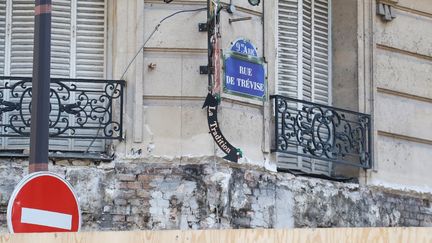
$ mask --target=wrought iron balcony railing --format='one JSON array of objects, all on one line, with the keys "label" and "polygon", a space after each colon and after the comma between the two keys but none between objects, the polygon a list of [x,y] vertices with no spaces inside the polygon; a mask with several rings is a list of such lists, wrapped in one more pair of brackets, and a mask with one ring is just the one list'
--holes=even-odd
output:
[{"label": "wrought iron balcony railing", "polygon": [[275,149],[272,151],[320,160],[333,162],[363,168],[371,168],[371,119],[369,115],[295,99],[277,95],[273,95],[270,99],[274,99],[275,125]]},{"label": "wrought iron balcony railing", "polygon": [[[122,123],[123,105],[123,95],[125,82],[117,80],[96,80],[52,78],[50,88],[50,108],[50,118],[49,123],[50,133],[50,137],[61,138],[106,139],[122,139],[123,121]],[[0,137],[27,137],[30,136],[32,84],[32,78],[22,77],[0,77]],[[114,103],[118,109],[119,115],[113,114]]]}]

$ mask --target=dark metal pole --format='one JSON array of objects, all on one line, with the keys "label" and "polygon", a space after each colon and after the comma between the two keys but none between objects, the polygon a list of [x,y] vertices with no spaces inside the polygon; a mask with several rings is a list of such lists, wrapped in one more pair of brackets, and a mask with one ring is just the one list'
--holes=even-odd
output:
[{"label": "dark metal pole", "polygon": [[31,118],[30,154],[29,163],[29,172],[44,171],[48,170],[48,153],[49,131],[49,122],[50,102],[49,98],[50,88],[50,65],[51,43],[51,10],[52,12],[51,0],[35,0],[35,22],[34,43],[33,66],[32,93]]},{"label": "dark metal pole", "polygon": [[208,46],[208,91],[211,92],[212,90],[212,71],[213,67],[212,56],[212,47],[211,38],[213,34],[212,23],[211,24],[212,18],[212,10],[211,6],[212,6],[211,0],[207,0],[207,28],[208,34],[207,38]]}]

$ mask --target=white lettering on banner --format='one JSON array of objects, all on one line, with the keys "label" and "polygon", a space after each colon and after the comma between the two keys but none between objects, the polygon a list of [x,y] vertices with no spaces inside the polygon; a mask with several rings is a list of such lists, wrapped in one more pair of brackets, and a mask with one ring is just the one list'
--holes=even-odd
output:
[{"label": "white lettering on banner", "polygon": [[222,150],[224,150],[225,153],[229,154],[231,151],[231,149],[229,148],[227,143],[223,137],[220,133],[218,126],[217,120],[216,122],[215,120],[213,124],[210,124],[210,130],[217,144],[221,146]]}]

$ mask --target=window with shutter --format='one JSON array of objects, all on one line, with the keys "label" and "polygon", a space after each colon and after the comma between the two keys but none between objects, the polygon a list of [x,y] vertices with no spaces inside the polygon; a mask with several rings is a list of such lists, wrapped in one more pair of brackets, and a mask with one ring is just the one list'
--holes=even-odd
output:
[{"label": "window with shutter", "polygon": [[[51,76],[55,78],[72,78],[103,79],[105,64],[105,0],[53,0],[52,11]],[[9,76],[32,77],[34,21],[34,0],[0,0],[0,75]],[[96,141],[92,143],[88,140],[64,138],[50,138],[50,150],[61,151],[86,151],[91,144],[90,151],[105,151],[105,141]],[[4,138],[0,140],[2,149],[28,149],[29,138],[17,138]],[[82,83],[84,89],[102,89],[104,84],[88,83]],[[60,108],[53,101],[51,115],[56,115]],[[96,132],[92,130],[89,135],[96,136]],[[77,99],[78,94],[71,94]],[[9,100],[14,97],[4,97]],[[25,102],[31,102],[29,97]],[[10,117],[2,117],[3,120]],[[10,31],[7,30],[10,25]],[[73,121],[76,119],[68,119]]]},{"label": "window with shutter", "polygon": [[[31,77],[33,65],[32,49],[33,51],[34,10],[34,1],[28,0],[7,0],[6,3],[7,16],[6,25],[9,29],[6,33],[6,43],[7,48],[5,50],[6,54],[5,69],[5,76]],[[10,137],[2,139],[2,149],[13,150],[28,149],[29,138],[17,137]],[[3,118],[7,121],[12,120],[20,114],[17,110],[4,114]],[[5,99],[14,102],[19,102],[20,97],[13,97],[9,92],[5,92]],[[22,101],[22,107],[29,107],[31,99],[27,94]],[[22,92],[25,90],[18,86],[18,92]],[[30,114],[24,116],[25,119],[30,119]]]},{"label": "window with shutter", "polygon": [[5,55],[5,48],[6,28],[6,0],[0,0],[0,74],[4,74]]},{"label": "window with shutter", "polygon": [[[331,39],[330,36],[330,12],[331,0],[279,0],[278,5],[278,69],[277,94],[297,99],[304,100],[327,105],[331,105],[330,48]],[[278,154],[278,168],[300,170],[309,173],[324,174],[329,175],[333,166],[328,162],[284,154]],[[301,109],[301,104],[289,104],[289,109],[296,110]],[[291,150],[300,150],[295,146],[291,146]],[[321,134],[323,137],[327,134]]]},{"label": "window with shutter", "polygon": [[[7,5],[7,1],[5,0],[0,0],[0,75],[2,75],[6,73],[6,65],[7,59],[6,54],[7,56],[6,48],[7,50],[6,43],[7,34],[9,31],[9,29],[7,25],[6,25],[8,17]],[[6,138],[1,138],[0,141],[0,149],[4,149],[4,145],[6,142]],[[0,118],[2,120],[6,119],[6,116],[3,114]],[[3,129],[0,129],[0,133],[3,133]]]},{"label": "window with shutter", "polygon": [[[75,57],[76,61],[75,74],[75,78],[100,79],[104,77],[105,39],[105,0],[93,0],[89,1],[77,1],[76,30],[76,44]],[[74,148],[78,150],[86,150],[89,145],[89,140],[75,140],[73,143]],[[97,151],[104,150],[105,144],[105,140],[95,140],[92,145],[92,150]],[[101,84],[94,83],[94,84],[89,83],[86,88],[90,90],[92,89],[97,90],[101,90]],[[88,132],[80,131],[86,135],[92,136],[96,135],[94,130],[89,130]],[[90,121],[89,126],[100,126],[94,121]],[[89,93],[89,98],[97,98],[90,93]],[[97,133],[103,133],[103,131],[98,129]]]}]

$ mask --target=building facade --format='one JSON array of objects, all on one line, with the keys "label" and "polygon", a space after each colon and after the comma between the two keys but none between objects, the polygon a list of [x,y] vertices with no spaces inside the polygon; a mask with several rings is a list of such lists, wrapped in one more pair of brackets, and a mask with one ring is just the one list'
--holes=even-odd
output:
[{"label": "building facade", "polygon": [[[432,146],[432,136],[429,131],[432,111],[432,81],[430,76],[432,55],[432,7],[428,1],[322,0],[293,0],[263,1],[256,7],[243,0],[221,1],[219,15],[219,37],[221,56],[226,58],[237,40],[247,40],[254,44],[256,53],[265,67],[265,90],[263,98],[239,95],[226,89],[223,66],[220,99],[217,109],[218,124],[227,141],[238,149],[238,163],[222,159],[226,154],[212,136],[208,110],[202,108],[206,97],[214,85],[200,67],[208,65],[208,35],[198,27],[207,21],[206,1],[176,0],[167,3],[161,0],[69,0],[53,2],[52,49],[52,102],[51,111],[50,170],[65,176],[75,186],[83,212],[84,230],[241,228],[247,227],[431,226],[432,222],[432,181],[428,175]],[[1,178],[1,226],[5,229],[5,208],[14,186],[27,172],[29,102],[31,97],[26,86],[32,71],[33,25],[33,2],[22,0],[0,0],[0,73],[2,85]]]}]

